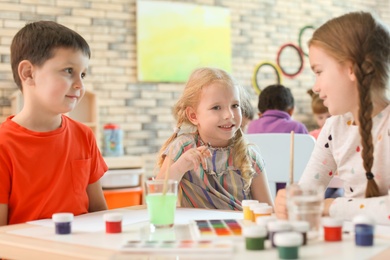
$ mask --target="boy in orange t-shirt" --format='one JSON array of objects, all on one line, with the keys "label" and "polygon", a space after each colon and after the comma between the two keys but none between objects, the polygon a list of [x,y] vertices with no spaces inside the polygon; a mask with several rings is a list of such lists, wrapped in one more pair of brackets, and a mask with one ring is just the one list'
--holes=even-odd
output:
[{"label": "boy in orange t-shirt", "polygon": [[85,93],[84,81],[88,68],[90,53],[89,45],[78,33],[57,23],[49,21],[40,21],[25,25],[15,36],[11,44],[11,63],[14,79],[18,87],[23,93],[24,106],[18,114],[10,116],[0,126],[0,225],[12,224],[51,217],[54,212],[71,212],[76,215],[107,209],[99,180],[108,168],[99,152],[93,132],[90,128],[63,115],[73,110]]}]

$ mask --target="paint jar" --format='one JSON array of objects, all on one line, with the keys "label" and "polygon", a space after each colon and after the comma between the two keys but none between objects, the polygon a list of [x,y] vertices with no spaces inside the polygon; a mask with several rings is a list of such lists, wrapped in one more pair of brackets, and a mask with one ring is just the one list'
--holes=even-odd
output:
[{"label": "paint jar", "polygon": [[256,225],[263,226],[266,228],[267,232],[266,239],[269,239],[269,232],[267,227],[268,223],[273,221],[277,221],[277,218],[274,216],[263,216],[265,217],[260,217],[256,218]]},{"label": "paint jar", "polygon": [[63,235],[67,234],[71,234],[71,224],[74,218],[74,217],[73,213],[56,213],[52,215],[52,219],[55,224],[55,234]]},{"label": "paint jar", "polygon": [[302,244],[305,245],[307,244],[307,234],[310,229],[310,223],[306,221],[294,221],[290,222],[292,227],[292,231],[298,232],[302,234],[303,242]]},{"label": "paint jar", "polygon": [[242,206],[243,210],[244,220],[247,220],[252,221],[252,213],[249,206],[252,204],[255,204],[260,203],[256,200],[242,200]]},{"label": "paint jar", "polygon": [[104,222],[105,220],[106,233],[121,233],[122,231],[122,223],[123,215],[120,213],[107,213],[103,215]]},{"label": "paint jar", "polygon": [[298,259],[299,257],[299,248],[302,244],[303,240],[302,234],[298,232],[283,232],[275,234],[275,238],[274,238],[276,246],[278,250],[279,259]]},{"label": "paint jar", "polygon": [[269,238],[272,244],[272,247],[276,247],[275,243],[274,242],[274,238],[275,234],[282,232],[286,232],[291,231],[292,227],[290,223],[288,221],[282,220],[278,220],[276,221],[268,222],[267,227],[269,234]]},{"label": "paint jar", "polygon": [[373,219],[365,215],[358,215],[353,218],[353,222],[355,227],[355,244],[358,246],[373,246],[374,238],[374,225],[375,223]]},{"label": "paint jar", "polygon": [[341,219],[337,219],[328,217],[324,217],[323,219],[322,217],[322,223],[324,230],[324,241],[330,242],[334,242],[341,241],[342,239],[342,226],[343,222]]},{"label": "paint jar", "polygon": [[265,206],[258,206],[253,209],[254,221],[255,222],[257,221],[255,220],[259,217],[271,216],[271,215],[273,211],[273,207],[268,205],[263,205]]},{"label": "paint jar", "polygon": [[266,229],[264,226],[254,225],[252,226],[247,226],[243,228],[243,236],[245,237],[246,249],[249,250],[264,250],[264,242],[266,237],[266,233],[267,233]]},{"label": "paint jar", "polygon": [[250,204],[249,208],[250,208],[251,213],[252,217],[251,221],[254,223],[256,221],[255,216],[255,212],[254,214],[255,209],[260,208],[267,206],[269,205],[266,203],[261,203],[257,202],[259,203]]},{"label": "paint jar", "polygon": [[104,125],[103,134],[104,144],[103,155],[108,157],[113,156],[123,156],[124,153],[123,148],[123,132],[120,128],[119,125],[109,123],[109,124]]}]

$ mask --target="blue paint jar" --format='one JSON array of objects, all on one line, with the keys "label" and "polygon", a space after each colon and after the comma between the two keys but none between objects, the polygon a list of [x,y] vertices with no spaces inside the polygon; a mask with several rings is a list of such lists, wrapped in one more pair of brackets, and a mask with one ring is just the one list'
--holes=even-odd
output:
[{"label": "blue paint jar", "polygon": [[120,128],[119,125],[113,124],[106,124],[104,127],[103,131],[104,147],[103,151],[103,155],[109,157],[119,156],[123,156],[124,153],[123,148],[123,132]]},{"label": "blue paint jar", "polygon": [[353,221],[355,229],[355,242],[356,246],[373,246],[374,240],[374,220],[371,218],[365,215],[358,215],[354,217]]},{"label": "blue paint jar", "polygon": [[74,217],[73,213],[56,213],[52,215],[52,219],[55,224],[55,234],[62,235],[71,234],[71,224],[74,218]]}]

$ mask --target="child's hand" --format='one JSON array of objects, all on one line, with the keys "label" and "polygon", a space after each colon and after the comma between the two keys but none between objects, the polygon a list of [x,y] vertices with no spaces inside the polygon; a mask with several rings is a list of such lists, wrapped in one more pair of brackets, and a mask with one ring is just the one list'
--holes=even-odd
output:
[{"label": "child's hand", "polygon": [[329,209],[334,200],[334,198],[327,198],[329,199],[325,199],[324,202],[323,216],[329,216]]},{"label": "child's hand", "polygon": [[207,164],[205,158],[211,157],[211,153],[208,148],[207,146],[199,146],[201,147],[193,148],[191,149],[182,154],[176,163],[180,165],[180,169],[182,172],[186,172],[192,169],[196,171],[199,169],[199,165],[201,164],[203,168],[203,169],[207,170]]},{"label": "child's hand", "polygon": [[286,191],[285,189],[282,189],[278,190],[275,200],[275,208],[274,206],[276,217],[279,219],[288,219],[287,209],[286,200]]}]

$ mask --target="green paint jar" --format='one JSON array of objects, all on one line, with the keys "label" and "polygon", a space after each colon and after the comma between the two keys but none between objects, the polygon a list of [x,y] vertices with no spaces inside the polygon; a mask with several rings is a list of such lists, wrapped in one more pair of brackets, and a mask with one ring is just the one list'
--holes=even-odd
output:
[{"label": "green paint jar", "polygon": [[254,225],[250,225],[252,226],[247,226],[243,228],[243,236],[245,237],[246,249],[249,250],[264,250],[264,240],[265,242],[267,232],[265,227],[264,226]]},{"label": "green paint jar", "polygon": [[278,250],[279,259],[298,259],[299,257],[299,246],[301,246],[303,242],[303,238],[302,234],[298,232],[293,231],[291,232],[280,232],[275,234],[274,239],[275,244]]}]

